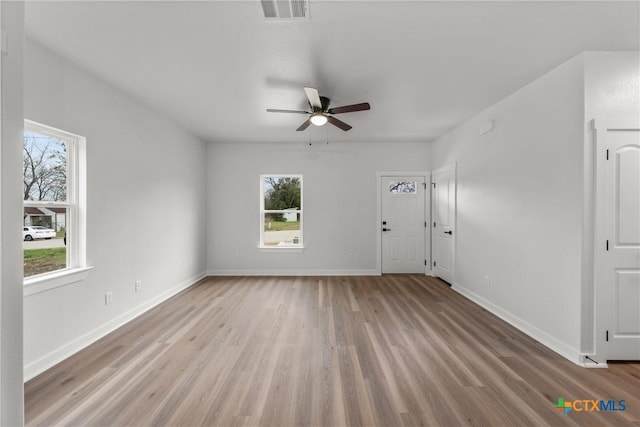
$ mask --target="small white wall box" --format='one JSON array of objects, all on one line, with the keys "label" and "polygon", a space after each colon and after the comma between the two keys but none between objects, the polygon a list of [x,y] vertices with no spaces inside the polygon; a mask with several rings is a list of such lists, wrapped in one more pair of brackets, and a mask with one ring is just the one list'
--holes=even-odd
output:
[{"label": "small white wall box", "polygon": [[494,129],[494,122],[493,120],[489,120],[485,122],[484,122],[480,125],[479,130],[480,135],[486,134]]}]

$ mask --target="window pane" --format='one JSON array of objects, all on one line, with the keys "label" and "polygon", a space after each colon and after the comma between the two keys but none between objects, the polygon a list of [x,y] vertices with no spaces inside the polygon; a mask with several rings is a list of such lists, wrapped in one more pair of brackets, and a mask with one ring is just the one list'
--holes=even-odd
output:
[{"label": "window pane", "polygon": [[288,178],[275,176],[267,176],[263,178],[264,200],[264,210],[301,209],[301,182],[299,177]]},{"label": "window pane", "polygon": [[67,268],[67,257],[66,236],[68,212],[66,208],[25,207],[23,214],[23,238],[24,260],[24,277],[27,277],[62,269]]},{"label": "window pane", "polygon": [[67,145],[65,141],[51,136],[25,130],[24,135],[23,160],[23,176],[24,180],[23,189],[24,200],[45,201],[66,201],[67,197]]},{"label": "window pane", "polygon": [[267,213],[264,214],[264,225],[263,242],[265,246],[297,246],[301,245],[300,221],[300,213],[295,212]]},{"label": "window pane", "polygon": [[414,181],[407,182],[403,181],[395,182],[397,181],[389,181],[389,192],[396,194],[416,194],[416,182]]}]

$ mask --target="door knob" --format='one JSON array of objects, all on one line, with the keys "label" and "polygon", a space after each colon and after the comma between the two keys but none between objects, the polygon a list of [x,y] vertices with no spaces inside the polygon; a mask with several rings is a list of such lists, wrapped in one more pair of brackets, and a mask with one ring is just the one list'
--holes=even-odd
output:
[{"label": "door knob", "polygon": [[392,230],[388,228],[383,228],[382,230],[383,232],[390,231]]},{"label": "door knob", "polygon": [[448,231],[444,231],[445,235],[446,234],[452,235],[452,231],[450,230]]}]

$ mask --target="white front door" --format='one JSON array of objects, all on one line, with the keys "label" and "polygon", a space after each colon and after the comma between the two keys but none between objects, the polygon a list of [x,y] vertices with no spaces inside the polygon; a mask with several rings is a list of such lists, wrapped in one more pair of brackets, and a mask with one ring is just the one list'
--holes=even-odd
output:
[{"label": "white front door", "polygon": [[597,129],[597,154],[600,158],[598,163],[597,186],[597,198],[598,210],[596,247],[600,257],[596,254],[596,262],[600,261],[596,275],[597,351],[598,357],[610,360],[640,360],[640,129],[636,128],[622,128],[605,124]]},{"label": "white front door", "polygon": [[382,223],[380,227],[382,246],[382,273],[425,273],[425,176],[383,176],[381,180],[381,215]]},{"label": "white front door", "polygon": [[437,170],[432,173],[432,253],[433,260],[432,267],[432,273],[436,276],[441,278],[448,283],[453,284],[454,277],[455,257],[455,252],[454,248],[455,240],[455,201],[456,194],[455,165],[451,165]]}]

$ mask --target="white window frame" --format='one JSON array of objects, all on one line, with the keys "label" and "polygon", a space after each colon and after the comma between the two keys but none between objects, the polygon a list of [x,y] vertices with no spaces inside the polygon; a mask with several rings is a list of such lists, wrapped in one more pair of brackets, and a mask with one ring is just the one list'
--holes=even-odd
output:
[{"label": "white window frame", "polygon": [[[260,174],[260,231],[259,248],[266,250],[281,251],[301,250],[304,249],[303,225],[304,219],[303,210],[304,186],[302,174],[280,174],[273,173],[269,174]],[[300,215],[300,242],[296,245],[286,245],[272,246],[264,244],[264,220],[265,214],[272,213],[279,213],[292,212],[291,210],[287,211],[281,210],[266,210],[264,203],[265,198],[264,189],[264,180],[269,177],[288,178],[298,178],[300,181],[300,206],[295,212]]]},{"label": "white window frame", "polygon": [[86,138],[58,129],[29,120],[24,120],[24,126],[25,130],[63,140],[67,143],[67,200],[63,202],[51,201],[23,201],[23,207],[66,208],[67,236],[67,264],[66,268],[24,278],[25,296],[45,291],[49,289],[77,282],[85,278],[89,269],[86,264]]}]

